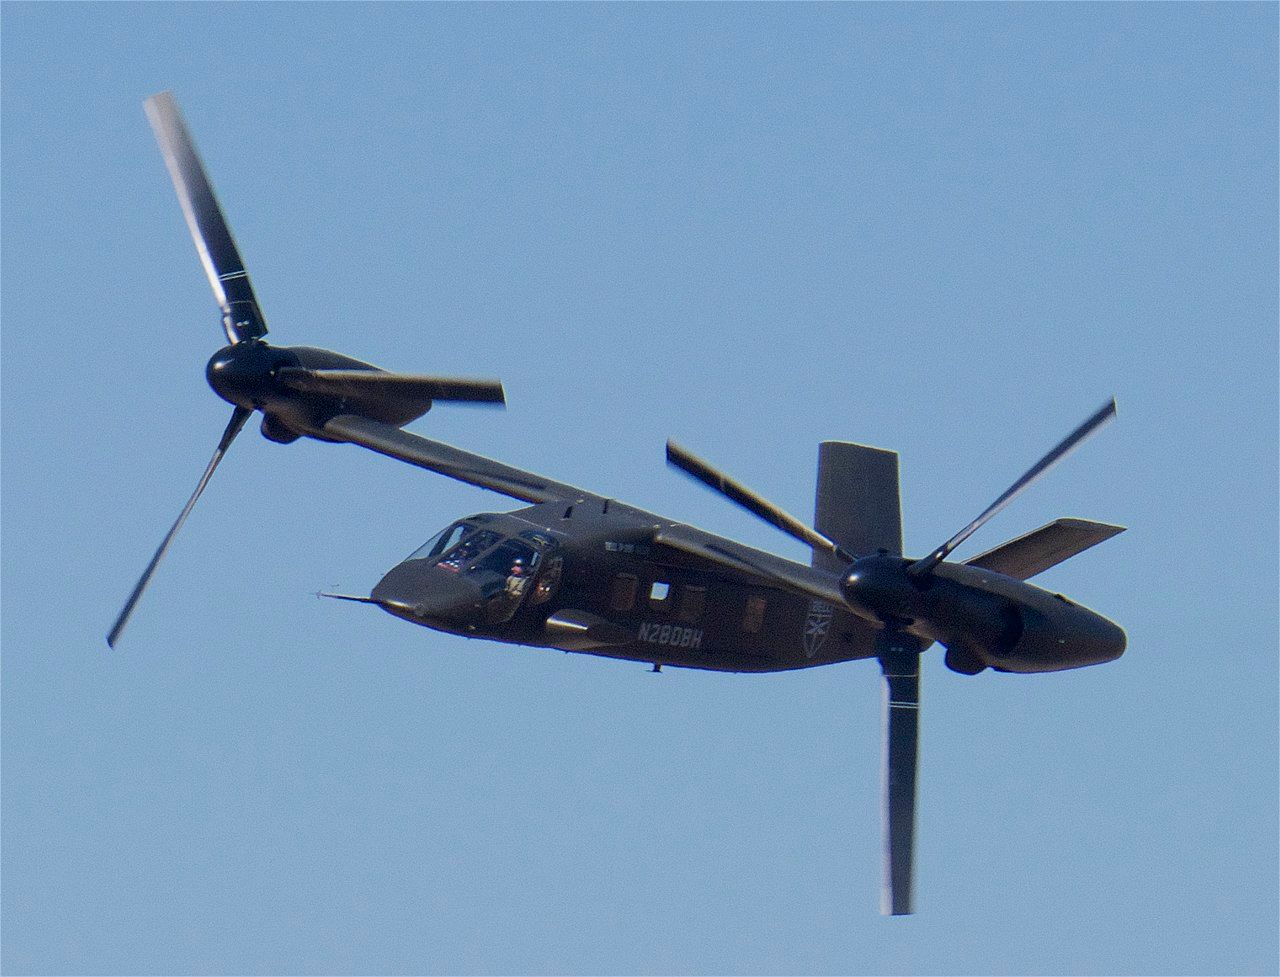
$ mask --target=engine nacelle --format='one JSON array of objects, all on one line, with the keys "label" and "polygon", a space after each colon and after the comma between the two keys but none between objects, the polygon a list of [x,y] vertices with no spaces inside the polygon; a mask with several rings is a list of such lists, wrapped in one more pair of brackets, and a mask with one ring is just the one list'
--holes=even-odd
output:
[{"label": "engine nacelle", "polygon": [[1064,670],[1108,662],[1117,659],[1124,651],[1126,640],[1123,630],[1109,620],[1058,595],[1047,595],[1047,599],[1017,605],[1017,612],[1022,622],[1021,635],[1010,647],[994,649],[988,656],[988,664],[1003,671],[1028,673]]},{"label": "engine nacelle", "polygon": [[1030,673],[1064,670],[1112,661],[1123,653],[1127,639],[1123,630],[1108,619],[1061,596],[1014,579],[975,568],[952,565],[943,570],[947,579],[938,581],[937,608],[930,616],[937,626],[931,636],[948,647],[947,666],[960,673],[975,674],[988,666],[1005,672]]},{"label": "engine nacelle", "polygon": [[1104,617],[1052,594],[1049,599],[1062,602],[1061,607],[1042,608],[1032,603],[1008,604],[998,621],[992,620],[984,640],[958,640],[948,645],[947,666],[964,674],[975,674],[987,666],[1006,672],[1033,673],[1065,670],[1113,661],[1122,654],[1126,643],[1124,631]]}]

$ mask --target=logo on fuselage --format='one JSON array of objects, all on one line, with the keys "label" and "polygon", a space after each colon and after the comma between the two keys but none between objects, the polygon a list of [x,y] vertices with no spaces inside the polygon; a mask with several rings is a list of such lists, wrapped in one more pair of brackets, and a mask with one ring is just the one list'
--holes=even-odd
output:
[{"label": "logo on fuselage", "polygon": [[681,648],[700,649],[703,633],[701,629],[689,628],[667,624],[644,622],[639,625],[638,639],[643,642]]},{"label": "logo on fuselage", "polygon": [[803,642],[806,657],[812,659],[820,650],[827,640],[834,613],[832,605],[824,601],[812,600],[810,604],[804,627]]}]

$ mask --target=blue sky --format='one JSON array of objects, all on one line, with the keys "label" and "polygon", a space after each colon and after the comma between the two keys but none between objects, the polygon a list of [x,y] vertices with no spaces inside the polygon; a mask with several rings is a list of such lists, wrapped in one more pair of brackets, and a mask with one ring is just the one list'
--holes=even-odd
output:
[{"label": "blue sky", "polygon": [[[3,10],[3,969],[10,973],[1270,973],[1277,959],[1277,11],[1276,5],[547,6],[8,5]],[[321,587],[363,588],[456,515],[511,508],[509,501],[348,447],[238,440],[112,654],[103,635],[209,457],[229,411],[203,384],[203,363],[221,341],[218,317],[140,103],[173,89],[199,142],[278,342],[323,345],[401,371],[502,377],[509,410],[435,409],[414,429],[802,560],[799,546],[663,468],[662,442],[672,435],[798,514],[810,511],[817,441],[845,438],[901,451],[906,546],[921,554],[949,536],[1110,394],[1121,417],[965,546],[968,556],[1061,515],[1120,522],[1131,530],[1041,579],[1126,626],[1130,650],[1114,664],[1050,676],[952,675],[934,649],[924,659],[917,916],[879,917],[879,676],[868,662],[773,676],[729,676],[644,667],[436,635],[358,606],[314,600]]]}]

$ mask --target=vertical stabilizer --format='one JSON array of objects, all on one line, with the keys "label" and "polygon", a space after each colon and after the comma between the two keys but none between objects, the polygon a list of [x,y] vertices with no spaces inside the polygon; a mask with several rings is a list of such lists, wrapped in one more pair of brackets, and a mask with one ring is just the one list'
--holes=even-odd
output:
[{"label": "vertical stabilizer", "polygon": [[[814,528],[838,543],[848,552],[860,556],[883,549],[893,554],[902,554],[902,538],[899,487],[898,456],[896,452],[845,442],[828,441],[820,444],[815,505]],[[833,569],[842,569],[843,565],[830,555],[814,550],[813,565]]]}]

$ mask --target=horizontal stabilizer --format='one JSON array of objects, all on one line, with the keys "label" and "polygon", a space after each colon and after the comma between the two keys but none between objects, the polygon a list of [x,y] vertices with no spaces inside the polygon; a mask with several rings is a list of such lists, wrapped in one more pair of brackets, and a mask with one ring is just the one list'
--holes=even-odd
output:
[{"label": "horizontal stabilizer", "polygon": [[1007,542],[968,561],[967,565],[989,570],[1021,580],[1026,580],[1124,531],[1124,527],[1064,517],[1020,537]]}]

